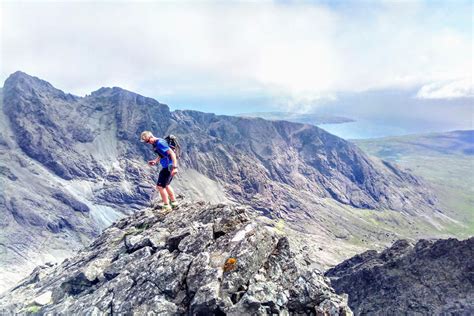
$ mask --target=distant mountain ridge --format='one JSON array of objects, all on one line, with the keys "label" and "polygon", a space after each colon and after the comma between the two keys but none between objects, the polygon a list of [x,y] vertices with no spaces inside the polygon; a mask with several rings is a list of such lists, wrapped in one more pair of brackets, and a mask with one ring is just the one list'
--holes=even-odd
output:
[{"label": "distant mountain ridge", "polygon": [[246,113],[236,114],[236,116],[243,117],[257,117],[269,120],[282,120],[299,123],[316,125],[325,124],[338,124],[350,122],[354,122],[354,120],[349,118],[339,116],[319,114],[315,113],[304,113],[282,112],[253,112],[251,113]]},{"label": "distant mountain ridge", "polygon": [[[391,151],[396,151],[400,153],[407,152],[421,151],[422,150],[429,154],[433,153],[440,154],[451,154],[474,155],[474,130],[458,130],[442,133],[436,133],[418,134],[393,137],[387,137],[370,140],[358,140],[354,142],[357,144],[366,147],[372,143],[380,143],[387,141],[391,143],[385,145],[387,152],[388,147],[399,147],[397,148],[390,148]],[[390,158],[389,155],[384,156],[384,148],[382,148],[376,152],[372,152],[378,156]]]},{"label": "distant mountain ridge", "polygon": [[160,137],[172,133],[178,135],[183,142],[182,168],[174,183],[178,191],[191,198],[200,198],[210,201],[231,201],[249,205],[268,216],[282,219],[300,235],[306,233],[316,234],[320,240],[331,241],[335,245],[320,255],[330,262],[338,260],[344,252],[353,247],[348,241],[363,239],[366,244],[391,241],[395,238],[397,221],[388,222],[388,226],[375,232],[356,210],[393,210],[395,215],[403,217],[402,223],[419,220],[435,228],[442,227],[444,216],[438,209],[435,196],[424,186],[423,181],[392,164],[368,158],[356,146],[314,126],[289,122],[215,115],[194,111],[170,111],[168,107],[152,99],[118,88],[102,88],[83,98],[64,93],[45,81],[17,71],[6,80],[3,90],[1,121],[0,158],[2,226],[2,252],[6,254],[0,266],[11,278],[15,278],[14,262],[31,267],[37,263],[63,258],[80,248],[103,229],[122,216],[148,205],[153,196],[155,171],[146,165],[146,159],[152,157],[152,152],[137,140],[141,131],[150,130]]}]

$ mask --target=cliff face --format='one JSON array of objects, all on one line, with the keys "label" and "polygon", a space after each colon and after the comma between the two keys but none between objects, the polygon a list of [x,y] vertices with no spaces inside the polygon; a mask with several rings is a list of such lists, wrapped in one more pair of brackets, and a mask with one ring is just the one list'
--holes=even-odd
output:
[{"label": "cliff face", "polygon": [[66,260],[62,264],[39,267],[26,279],[12,290],[0,297],[0,313],[36,312],[50,314],[104,314],[157,313],[161,315],[216,315],[283,314],[352,315],[344,297],[337,295],[320,272],[310,269],[306,261],[297,259],[301,254],[293,252],[286,237],[274,222],[264,217],[256,217],[250,208],[236,205],[212,205],[203,203],[185,204],[165,216],[152,209],[141,210],[107,228],[101,236],[76,256]]},{"label": "cliff face", "polygon": [[453,315],[470,315],[474,313],[474,238],[460,241],[455,239],[439,240],[435,241],[421,240],[414,245],[406,240],[397,241],[393,246],[380,253],[373,251],[368,251],[345,261],[327,272],[326,276],[330,277],[334,288],[340,293],[349,293],[349,304],[356,314],[362,315],[369,314],[394,314]]},{"label": "cliff face", "polygon": [[[364,240],[364,247],[393,240],[399,227],[416,220],[435,227],[442,225],[435,198],[419,179],[391,164],[367,157],[357,147],[314,126],[285,122],[273,122],[257,119],[220,116],[193,111],[169,111],[169,107],[152,99],[118,88],[102,88],[85,97],[79,97],[64,93],[45,81],[17,71],[6,80],[2,93],[2,110],[0,114],[0,220],[1,232],[0,291],[17,279],[19,274],[41,263],[64,258],[81,248],[118,218],[149,205],[153,197],[157,170],[146,166],[146,159],[152,158],[152,152],[138,140],[140,132],[147,129],[162,137],[170,133],[178,135],[183,145],[180,173],[173,183],[177,190],[191,199],[198,198],[213,202],[232,201],[251,206],[267,216],[282,219],[298,231],[297,235],[304,239],[303,232],[315,234],[319,242],[333,243],[333,247],[325,247],[319,255],[328,263],[334,263],[346,254],[349,239]],[[374,230],[368,221],[357,213],[358,209],[391,210],[393,214],[411,214],[404,219],[389,220],[386,228]]]},{"label": "cliff face", "polygon": [[232,196],[244,202],[259,196],[253,202],[274,212],[285,213],[289,215],[304,211],[306,207],[304,200],[287,193],[288,190],[296,190],[316,197],[333,199],[338,202],[358,208],[379,209],[388,209],[416,213],[435,208],[435,199],[423,185],[419,179],[399,169],[390,163],[371,160],[354,145],[317,127],[281,121],[220,116],[192,111],[175,111],[172,115],[177,125],[171,129],[182,136],[186,145],[186,154],[184,158],[188,165],[202,173],[225,184]]}]

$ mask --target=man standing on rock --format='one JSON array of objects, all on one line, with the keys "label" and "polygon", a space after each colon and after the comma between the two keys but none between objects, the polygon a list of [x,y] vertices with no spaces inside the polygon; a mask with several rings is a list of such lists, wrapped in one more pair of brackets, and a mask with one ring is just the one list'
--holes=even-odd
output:
[{"label": "man standing on rock", "polygon": [[171,149],[165,139],[154,137],[150,131],[143,131],[141,134],[141,142],[152,144],[154,152],[158,154],[157,158],[148,162],[148,164],[152,166],[156,165],[159,161],[162,167],[161,171],[160,171],[157,183],[157,188],[163,201],[162,212],[168,212],[177,207],[177,204],[174,192],[170,185],[174,175],[178,172],[177,159],[175,152]]}]

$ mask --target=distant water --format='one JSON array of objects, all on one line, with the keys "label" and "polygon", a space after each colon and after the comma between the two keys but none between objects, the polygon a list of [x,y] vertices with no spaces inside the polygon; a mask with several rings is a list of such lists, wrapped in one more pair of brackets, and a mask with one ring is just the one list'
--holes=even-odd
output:
[{"label": "distant water", "polygon": [[392,136],[398,136],[412,134],[418,134],[436,132],[444,132],[456,130],[461,130],[474,129],[472,122],[468,123],[456,123],[444,124],[429,122],[407,122],[387,123],[386,121],[366,120],[356,120],[358,121],[338,124],[322,124],[317,126],[331,133],[345,139],[361,139],[376,138]]}]

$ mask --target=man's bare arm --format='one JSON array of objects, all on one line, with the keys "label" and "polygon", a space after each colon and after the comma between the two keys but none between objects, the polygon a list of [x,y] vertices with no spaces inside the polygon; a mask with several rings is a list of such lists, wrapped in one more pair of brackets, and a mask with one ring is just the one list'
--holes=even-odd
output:
[{"label": "man's bare arm", "polygon": [[177,159],[176,155],[172,149],[169,149],[167,152],[170,156],[172,160],[173,170],[172,168],[171,175],[173,176],[178,172],[177,165]]},{"label": "man's bare arm", "polygon": [[172,149],[169,149],[167,152],[170,156],[171,157],[173,166],[176,168],[178,167],[177,163],[177,159],[176,155]]}]

